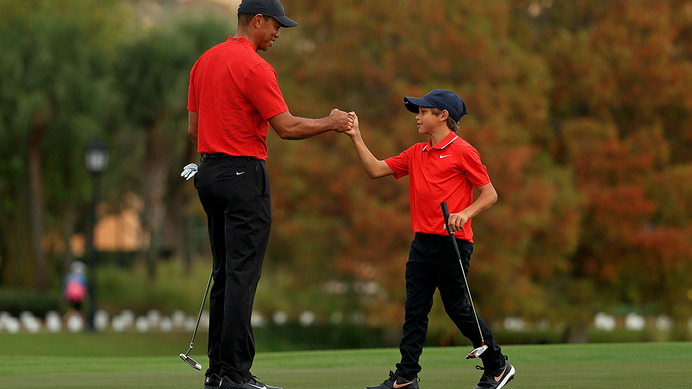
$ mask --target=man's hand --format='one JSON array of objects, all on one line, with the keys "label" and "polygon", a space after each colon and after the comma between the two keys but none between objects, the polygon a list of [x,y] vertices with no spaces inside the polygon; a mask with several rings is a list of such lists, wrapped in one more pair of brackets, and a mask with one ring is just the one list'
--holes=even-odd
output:
[{"label": "man's hand", "polygon": [[331,112],[329,116],[333,121],[333,127],[336,132],[342,133],[347,131],[351,129],[353,125],[354,121],[354,117],[348,113],[335,108]]},{"label": "man's hand", "polygon": [[184,177],[187,181],[188,180],[195,176],[198,170],[198,166],[194,163],[190,163],[184,167],[182,172],[180,177]]}]

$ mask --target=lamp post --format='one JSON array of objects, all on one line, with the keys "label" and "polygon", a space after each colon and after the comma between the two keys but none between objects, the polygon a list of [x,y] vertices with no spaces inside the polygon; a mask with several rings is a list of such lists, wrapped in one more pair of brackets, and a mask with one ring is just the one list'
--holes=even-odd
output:
[{"label": "lamp post", "polygon": [[95,314],[97,306],[97,290],[96,286],[97,282],[96,276],[97,264],[97,254],[94,245],[94,233],[97,217],[96,213],[99,200],[100,190],[100,181],[101,175],[108,165],[108,161],[109,155],[106,146],[99,138],[93,140],[86,151],[85,158],[87,170],[91,173],[93,178],[92,185],[92,195],[90,209],[90,221],[87,236],[85,256],[88,260],[89,265],[88,270],[88,291],[90,300],[89,309],[87,315],[87,328],[92,331],[96,330],[94,322]]}]

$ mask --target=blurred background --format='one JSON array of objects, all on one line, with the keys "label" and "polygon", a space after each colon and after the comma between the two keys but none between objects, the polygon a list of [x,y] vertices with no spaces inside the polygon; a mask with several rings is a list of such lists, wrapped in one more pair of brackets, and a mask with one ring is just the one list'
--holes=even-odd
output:
[{"label": "blurred background", "polygon": [[[293,115],[322,118],[334,107],[358,112],[365,140],[378,158],[392,157],[423,138],[416,131],[414,116],[403,108],[403,96],[420,96],[437,87],[455,91],[466,101],[470,114],[463,118],[459,134],[478,148],[500,197],[497,204],[476,218],[470,284],[477,307],[502,343],[692,340],[692,1],[508,0],[465,1],[355,0],[283,0],[287,15],[299,23],[298,28],[284,29],[271,51],[259,53],[277,70],[280,86]],[[0,15],[0,332],[81,330],[63,321],[70,308],[61,294],[73,261],[86,263],[89,295],[82,310],[89,330],[104,331],[189,331],[198,311],[211,264],[205,217],[192,183],[179,178],[183,166],[199,159],[187,136],[186,100],[189,71],[201,53],[235,33],[238,0],[1,0]],[[274,224],[253,315],[258,340],[265,334],[279,335],[271,347],[323,348],[398,345],[405,295],[404,268],[412,235],[409,214],[408,179],[367,179],[347,136],[331,133],[302,141],[283,141],[270,130],[268,168],[271,180]],[[437,299],[430,319],[429,345],[465,344]]]}]

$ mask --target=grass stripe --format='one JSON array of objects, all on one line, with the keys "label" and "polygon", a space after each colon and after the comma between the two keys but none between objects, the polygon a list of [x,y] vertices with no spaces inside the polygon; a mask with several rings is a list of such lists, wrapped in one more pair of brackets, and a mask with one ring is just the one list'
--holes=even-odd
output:
[{"label": "grass stripe", "polygon": [[[123,344],[136,343],[137,336],[128,342],[116,337],[121,344],[110,344],[113,338],[96,335],[68,336],[73,342],[80,339],[76,348],[81,350],[90,341],[92,345],[89,355],[70,355],[62,335],[45,335],[43,348],[51,350],[50,355],[31,355],[27,350],[21,355],[10,355],[6,350],[18,347],[11,343],[34,342],[39,338],[25,339],[35,335],[0,336],[0,344],[10,346],[0,348],[0,387],[24,389],[35,388],[201,388],[204,374],[193,369],[180,360],[178,353],[187,350],[186,344],[167,345],[167,340],[155,350],[149,350],[149,355],[137,356],[138,345],[133,345],[129,356]],[[507,346],[503,349],[517,369],[516,379],[509,384],[507,388],[691,388],[690,380],[685,374],[692,365],[692,343],[628,343],[624,344],[549,345]],[[257,355],[253,372],[268,383],[282,386],[286,389],[357,389],[382,382],[399,358],[398,349],[386,349],[337,350],[296,352],[265,352]],[[426,348],[422,356],[421,389],[474,388],[482,372],[473,369],[478,362],[463,359],[469,347],[447,347],[443,348]],[[206,356],[194,352],[194,358],[206,365]],[[138,339],[149,347],[153,343]],[[109,354],[111,348],[117,351]]]}]

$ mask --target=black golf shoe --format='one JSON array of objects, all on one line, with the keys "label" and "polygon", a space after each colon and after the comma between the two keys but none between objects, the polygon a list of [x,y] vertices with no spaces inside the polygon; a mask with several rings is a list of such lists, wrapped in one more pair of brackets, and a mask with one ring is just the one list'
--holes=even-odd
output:
[{"label": "black golf shoe", "polygon": [[261,382],[257,381],[255,377],[247,381],[241,383],[237,383],[233,381],[227,377],[224,377],[221,382],[220,388],[225,389],[281,389],[283,388],[267,385]]},{"label": "black golf shoe", "polygon": [[478,384],[474,389],[498,389],[502,388],[510,381],[514,378],[516,370],[506,359],[503,367],[493,370],[484,368],[480,366],[475,366],[479,370],[485,370]]},{"label": "black golf shoe", "polygon": [[419,389],[418,380],[419,382],[418,376],[411,380],[407,380],[402,377],[397,376],[396,374],[391,371],[389,373],[389,378],[381,384],[374,386],[369,386],[364,389]]},{"label": "black golf shoe", "polygon": [[204,385],[204,389],[216,389],[220,387],[221,383],[221,377],[215,374],[211,374],[210,376],[205,377]]}]

